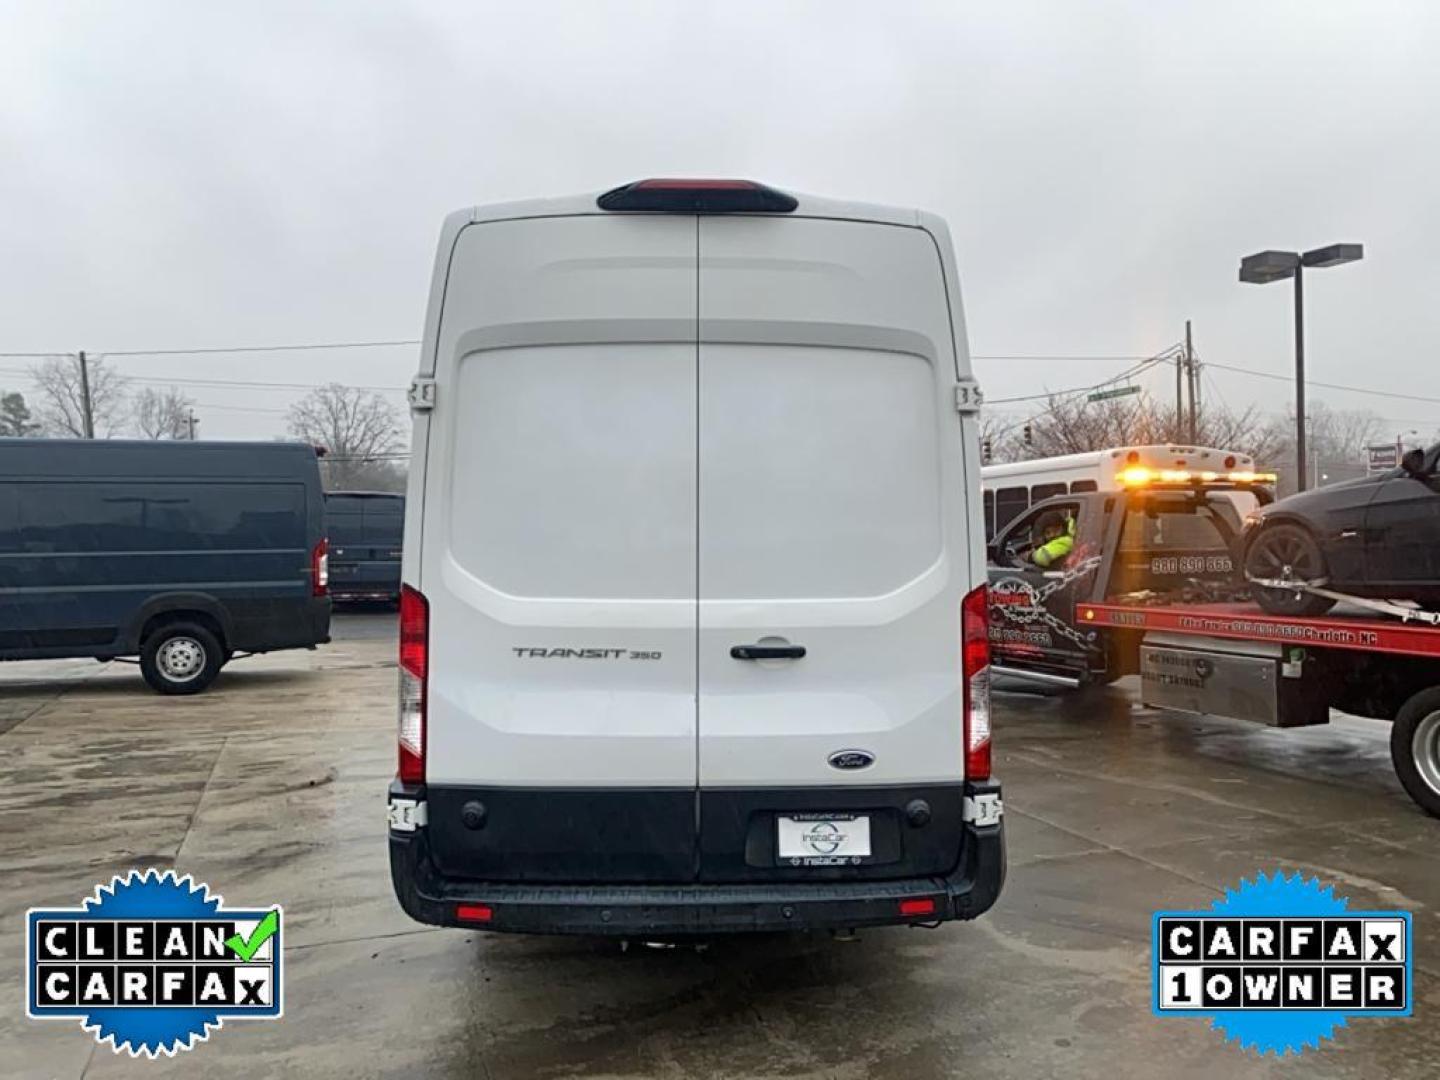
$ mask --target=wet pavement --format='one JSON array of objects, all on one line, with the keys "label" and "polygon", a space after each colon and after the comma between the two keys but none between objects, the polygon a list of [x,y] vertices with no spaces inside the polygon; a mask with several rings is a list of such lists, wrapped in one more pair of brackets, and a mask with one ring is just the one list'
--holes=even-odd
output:
[{"label": "wet pavement", "polygon": [[[996,771],[1005,783],[1011,874],[997,908],[975,923],[867,932],[854,941],[772,938],[718,942],[706,949],[655,949],[584,940],[511,938],[413,925],[392,900],[384,840],[383,789],[393,769],[393,613],[341,615],[331,647],[236,662],[205,696],[165,699],[147,691],[136,668],[79,661],[0,665],[0,928],[0,1077],[163,1076],[505,1077],[732,1076],[845,1077],[1014,1076],[1434,1077],[1440,1053],[1439,823],[1412,806],[1390,771],[1384,724],[1342,718],[1328,727],[1283,732],[1139,709],[1125,684],[1081,697],[998,697]],[[278,1022],[232,1023],[177,1060],[132,1060],[100,1047],[71,1020],[27,1021],[22,1002],[23,911],[31,905],[72,906],[110,874],[146,865],[187,871],[237,905],[284,904],[287,926],[285,1018]],[[1413,910],[1417,943],[1415,1018],[1354,1021],[1323,1049],[1284,1063],[1241,1052],[1200,1020],[1155,1019],[1149,1008],[1149,914],[1158,908],[1206,907],[1242,876],[1278,867],[1318,874],[1359,907]]]}]

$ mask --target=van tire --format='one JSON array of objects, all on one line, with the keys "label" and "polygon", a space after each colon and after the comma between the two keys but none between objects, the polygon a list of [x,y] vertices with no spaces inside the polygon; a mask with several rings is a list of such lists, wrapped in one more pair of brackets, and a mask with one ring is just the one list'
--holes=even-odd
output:
[{"label": "van tire", "polygon": [[140,658],[141,673],[153,690],[165,695],[188,695],[202,692],[214,681],[225,661],[225,651],[212,631],[195,622],[177,621],[163,624],[152,631],[142,644]]}]

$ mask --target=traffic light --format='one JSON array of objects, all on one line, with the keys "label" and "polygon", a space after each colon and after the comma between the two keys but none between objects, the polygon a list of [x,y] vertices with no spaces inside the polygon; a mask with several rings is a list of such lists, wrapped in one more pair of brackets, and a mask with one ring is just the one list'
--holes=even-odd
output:
[{"label": "traffic light", "polygon": [[982,442],[982,464],[989,464],[992,459],[992,440],[987,436]]},{"label": "traffic light", "polygon": [[1033,431],[1031,423],[1026,422],[1023,427],[1023,443],[1028,448],[1033,447]]}]

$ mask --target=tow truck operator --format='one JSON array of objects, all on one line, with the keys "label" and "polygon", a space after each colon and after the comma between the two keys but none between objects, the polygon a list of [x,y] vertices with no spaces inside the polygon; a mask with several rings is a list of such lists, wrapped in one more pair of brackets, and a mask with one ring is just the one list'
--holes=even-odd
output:
[{"label": "tow truck operator", "polygon": [[1044,569],[1058,569],[1072,552],[1075,541],[1075,520],[1073,516],[1057,511],[1051,511],[1041,515],[1036,521],[1032,534],[1033,548],[1031,559],[1034,564]]}]

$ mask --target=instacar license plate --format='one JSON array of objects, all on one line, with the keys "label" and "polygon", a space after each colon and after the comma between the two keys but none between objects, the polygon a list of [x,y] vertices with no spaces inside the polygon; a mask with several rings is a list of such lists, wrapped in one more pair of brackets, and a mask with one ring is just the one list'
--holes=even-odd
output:
[{"label": "instacar license plate", "polygon": [[801,813],[777,817],[777,861],[794,866],[838,866],[855,865],[868,861],[871,855],[870,819],[868,815],[845,813]]}]

